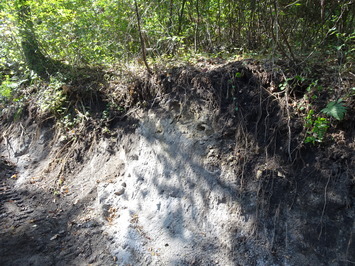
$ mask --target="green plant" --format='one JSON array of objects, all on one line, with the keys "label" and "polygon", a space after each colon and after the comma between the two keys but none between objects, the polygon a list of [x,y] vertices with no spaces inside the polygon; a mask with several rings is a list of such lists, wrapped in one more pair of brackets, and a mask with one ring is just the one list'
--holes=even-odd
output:
[{"label": "green plant", "polygon": [[244,75],[244,73],[242,72],[236,72],[235,77],[238,78],[242,78]]},{"label": "green plant", "polygon": [[[329,119],[315,115],[314,110],[311,109],[308,113],[305,119],[306,137],[304,141],[306,143],[310,143],[314,144],[317,142],[322,142],[329,127],[330,127],[330,123]],[[325,114],[338,120],[342,120],[344,118],[346,111],[346,106],[345,108],[342,98],[336,101],[332,101],[327,104],[326,108],[322,109],[321,112]],[[316,83],[311,86],[317,86],[317,81]]]},{"label": "green plant", "polygon": [[[294,77],[285,78],[283,82],[279,84],[279,89],[282,91],[289,87],[290,88],[292,88],[303,83],[303,82],[307,79],[299,75],[295,75]],[[308,88],[307,91],[309,92]]]},{"label": "green plant", "polygon": [[5,75],[3,80],[0,86],[0,100],[2,100],[10,98],[12,95],[13,90],[19,86],[19,83],[17,82],[13,79],[8,76],[10,75]]},{"label": "green plant", "polygon": [[329,127],[329,120],[325,118],[321,117],[315,117],[314,112],[314,110],[310,110],[306,117],[305,126],[307,130],[306,133],[306,137],[304,141],[306,143],[310,143],[314,144],[317,142],[322,142]]},{"label": "green plant", "polygon": [[316,80],[314,81],[312,81],[308,86],[306,90],[308,93],[313,92],[311,91],[315,89],[319,92],[320,91],[322,91],[323,87],[317,83],[320,81]]},{"label": "green plant", "polygon": [[64,116],[59,120],[59,123],[64,129],[69,130],[70,130],[75,127],[78,123],[77,118],[75,117],[73,118],[71,114],[68,114]]},{"label": "green plant", "polygon": [[321,112],[333,117],[338,120],[342,120],[343,119],[346,112],[346,108],[343,103],[342,99],[340,99],[336,101],[332,101],[327,104],[326,108],[322,109]]},{"label": "green plant", "polygon": [[279,89],[282,91],[286,89],[289,85],[289,81],[290,81],[294,78],[286,78],[285,81],[280,84]]},{"label": "green plant", "polygon": [[43,89],[39,94],[40,110],[44,113],[49,112],[58,117],[62,116],[66,113],[67,107],[66,108],[67,97],[63,90],[61,89],[62,83],[59,81],[53,78],[52,77],[50,83],[48,87]]}]

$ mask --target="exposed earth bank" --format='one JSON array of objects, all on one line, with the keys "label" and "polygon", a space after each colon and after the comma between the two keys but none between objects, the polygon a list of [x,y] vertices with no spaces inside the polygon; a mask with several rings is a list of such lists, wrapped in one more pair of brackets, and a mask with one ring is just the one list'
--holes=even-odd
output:
[{"label": "exposed earth bank", "polygon": [[133,104],[129,112],[115,119],[103,134],[94,134],[95,127],[89,120],[77,135],[75,130],[60,133],[51,123],[40,124],[34,120],[3,126],[0,150],[0,227],[0,265],[350,265],[355,262],[354,183],[355,164],[354,109],[350,106],[344,121],[335,125],[329,132],[329,139],[317,146],[303,143],[305,133],[301,122],[303,117],[297,113],[292,101],[302,98],[303,88],[288,94],[288,90],[275,92],[274,87],[280,76],[270,76],[267,64],[245,61],[210,67],[206,70],[195,67],[182,67],[136,82],[133,94],[128,87],[125,96]]}]

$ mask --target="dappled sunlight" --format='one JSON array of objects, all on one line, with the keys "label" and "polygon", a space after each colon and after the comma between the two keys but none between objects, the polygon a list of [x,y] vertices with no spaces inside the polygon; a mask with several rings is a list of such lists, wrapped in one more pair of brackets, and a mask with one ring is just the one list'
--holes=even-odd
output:
[{"label": "dappled sunlight", "polygon": [[[328,255],[346,257],[351,229],[351,197],[347,194],[351,172],[351,152],[344,155],[334,145],[316,155],[313,149],[303,145],[304,132],[298,122],[301,118],[288,116],[289,105],[280,95],[285,92],[274,94],[268,87],[273,80],[262,80],[267,76],[254,60],[230,63],[202,71],[191,66],[175,68],[169,80],[165,77],[147,77],[134,84],[138,94],[127,99],[141,105],[124,114],[119,112],[106,123],[99,116],[87,117],[79,123],[81,127],[78,133],[57,131],[34,124],[26,130],[9,128],[4,135],[0,152],[17,165],[18,179],[13,180],[2,177],[7,187],[11,181],[14,200],[0,205],[0,221],[7,226],[2,235],[0,249],[13,251],[9,256],[16,256],[15,248],[26,247],[23,259],[34,263],[68,265],[77,263],[131,265],[266,265],[324,263]],[[34,210],[22,222],[15,219],[16,213],[21,214],[21,203]],[[304,254],[316,248],[323,248],[310,258]],[[5,199],[7,194],[0,191],[0,199]],[[161,85],[152,84],[160,79]],[[6,263],[11,259],[1,257]],[[27,245],[32,241],[36,243],[32,246]],[[20,227],[11,228],[12,224]]]},{"label": "dappled sunlight", "polygon": [[[155,258],[151,254],[151,250],[159,250],[159,256],[158,261],[181,263],[190,257],[191,260],[199,251],[206,254],[203,262],[221,260],[220,255],[232,249],[234,241],[230,242],[236,232],[245,237],[251,237],[255,230],[254,217],[241,218],[241,207],[237,199],[238,192],[227,182],[221,182],[223,171],[219,169],[212,172],[207,170],[208,145],[192,135],[196,124],[192,121],[185,121],[190,126],[181,131],[181,125],[176,124],[171,125],[169,117],[160,117],[158,124],[151,114],[141,122],[136,132],[138,138],[130,142],[123,140],[121,150],[116,153],[124,153],[116,163],[122,163],[126,166],[117,173],[126,185],[125,193],[118,197],[113,193],[119,184],[110,184],[104,189],[111,192],[104,202],[117,210],[117,214],[108,227],[109,232],[118,248],[115,254],[119,261],[138,261],[140,257],[150,257],[151,263]],[[157,133],[157,123],[159,128],[159,133]]]}]

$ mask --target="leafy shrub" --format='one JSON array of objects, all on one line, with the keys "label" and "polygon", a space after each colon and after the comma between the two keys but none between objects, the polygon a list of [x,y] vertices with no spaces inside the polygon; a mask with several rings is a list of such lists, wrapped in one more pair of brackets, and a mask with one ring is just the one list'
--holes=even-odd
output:
[{"label": "leafy shrub", "polygon": [[315,117],[314,114],[314,110],[310,110],[306,118],[306,121],[305,126],[307,130],[306,133],[307,135],[304,142],[306,143],[310,143],[314,144],[317,142],[322,142],[329,127],[329,122],[326,118],[320,117]]},{"label": "leafy shrub", "polygon": [[17,88],[19,84],[11,79],[9,76],[5,76],[5,80],[3,80],[0,86],[0,100],[3,100],[11,97],[13,89]]},{"label": "leafy shrub", "polygon": [[327,104],[326,108],[325,108],[320,111],[338,120],[342,120],[343,119],[346,112],[346,108],[343,103],[342,100],[343,99],[340,99],[336,101],[332,101]]},{"label": "leafy shrub", "polygon": [[66,95],[61,88],[62,84],[61,82],[53,78],[51,78],[51,82],[48,87],[49,88],[43,88],[39,93],[40,110],[44,113],[48,112],[56,116],[57,117],[64,115],[67,109],[66,104],[67,100],[67,96]]}]

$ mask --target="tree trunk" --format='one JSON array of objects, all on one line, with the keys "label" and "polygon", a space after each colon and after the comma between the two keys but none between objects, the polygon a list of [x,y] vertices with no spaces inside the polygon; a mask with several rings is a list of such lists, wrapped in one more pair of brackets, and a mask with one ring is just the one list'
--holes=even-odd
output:
[{"label": "tree trunk", "polygon": [[177,35],[179,36],[181,32],[182,28],[182,23],[183,17],[185,6],[186,0],[183,0],[182,3],[182,5],[180,11],[178,26]]},{"label": "tree trunk", "polygon": [[19,24],[19,29],[20,35],[22,39],[21,44],[26,63],[27,63],[28,67],[41,77],[47,80],[51,74],[57,72],[58,67],[54,61],[44,55],[36,38],[34,28],[33,22],[31,16],[31,10],[29,4],[24,0],[17,0],[17,20]]},{"label": "tree trunk", "polygon": [[152,72],[147,62],[146,55],[146,49],[144,40],[143,35],[141,29],[140,21],[140,17],[138,7],[137,1],[136,0],[134,1],[135,5],[135,9],[137,18],[138,29],[140,38],[141,46],[143,61],[149,74],[152,74]]}]

